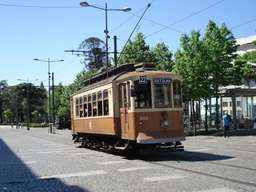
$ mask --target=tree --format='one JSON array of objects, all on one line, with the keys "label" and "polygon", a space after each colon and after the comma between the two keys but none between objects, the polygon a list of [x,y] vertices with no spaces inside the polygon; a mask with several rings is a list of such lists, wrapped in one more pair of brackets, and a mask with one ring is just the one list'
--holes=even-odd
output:
[{"label": "tree", "polygon": [[148,45],[146,44],[144,35],[142,33],[138,33],[133,41],[130,40],[124,50],[119,60],[119,64],[130,63],[148,62],[152,62],[153,60],[153,56]]},{"label": "tree", "polygon": [[[211,88],[209,84],[209,74],[208,57],[205,45],[201,37],[199,32],[193,31],[190,36],[186,35],[182,35],[180,40],[181,44],[180,49],[176,52],[175,57],[175,71],[182,76],[184,81],[183,86],[183,93],[185,101],[190,101],[191,105],[191,109],[192,125],[196,134],[195,120],[194,101],[200,101],[200,99],[204,97],[207,102],[207,98],[211,96],[212,92]],[[207,132],[207,111],[206,109],[205,127]],[[206,108],[207,110],[207,105]]]},{"label": "tree", "polygon": [[219,118],[218,114],[219,108],[218,104],[219,92],[219,86],[225,86],[231,83],[230,80],[230,73],[233,65],[232,64],[236,57],[235,53],[237,49],[236,41],[231,32],[226,26],[227,25],[223,24],[219,27],[213,21],[209,21],[205,35],[203,40],[209,56],[208,60],[210,72],[211,81],[211,85],[214,91],[214,95],[216,98],[216,119],[215,123],[218,130],[219,128]]},{"label": "tree", "polygon": [[7,88],[8,85],[6,80],[1,80],[0,83],[0,123],[3,123],[3,110],[4,112],[3,105],[4,98]]},{"label": "tree", "polygon": [[172,53],[169,49],[167,45],[163,42],[159,43],[151,50],[151,51],[154,63],[156,63],[157,68],[161,70],[170,71],[172,71],[174,67],[174,63],[172,58],[173,54]]},{"label": "tree", "polygon": [[79,46],[79,48],[85,50],[83,62],[87,69],[90,70],[98,70],[104,67],[105,67],[106,60],[105,45],[103,41],[96,37],[92,37],[85,39]]}]

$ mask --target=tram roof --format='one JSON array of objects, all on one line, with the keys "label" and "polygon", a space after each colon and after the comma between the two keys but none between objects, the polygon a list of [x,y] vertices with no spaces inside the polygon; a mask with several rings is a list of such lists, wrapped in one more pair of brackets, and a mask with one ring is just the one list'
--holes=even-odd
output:
[{"label": "tram roof", "polygon": [[114,68],[109,69],[108,72],[106,71],[98,73],[92,77],[88,79],[83,82],[83,87],[72,95],[76,95],[84,92],[88,90],[102,86],[110,83],[114,81],[117,81],[131,78],[137,76],[152,76],[152,77],[161,75],[162,76],[172,76],[176,79],[177,79],[181,80],[180,76],[177,75],[173,73],[164,71],[160,71],[156,70],[155,65],[151,63],[138,63],[136,64],[133,63],[129,64],[124,64]]}]

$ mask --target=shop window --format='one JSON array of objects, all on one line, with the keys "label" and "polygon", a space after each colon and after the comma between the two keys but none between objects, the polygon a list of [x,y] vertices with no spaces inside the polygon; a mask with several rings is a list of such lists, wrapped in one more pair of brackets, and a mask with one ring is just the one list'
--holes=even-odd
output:
[{"label": "shop window", "polygon": [[228,102],[222,102],[222,106],[224,107],[228,107]]}]

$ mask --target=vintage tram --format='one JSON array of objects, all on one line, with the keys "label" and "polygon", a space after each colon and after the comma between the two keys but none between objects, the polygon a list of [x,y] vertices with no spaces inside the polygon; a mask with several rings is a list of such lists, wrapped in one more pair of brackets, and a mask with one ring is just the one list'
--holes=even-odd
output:
[{"label": "vintage tram", "polygon": [[89,79],[84,82],[84,87],[72,95],[71,100],[71,119],[73,138],[76,141],[81,141],[84,146],[96,148],[111,149],[122,149],[148,147],[162,147],[182,150],[181,141],[185,139],[184,135],[183,120],[183,114],[181,90],[181,79],[178,75],[168,72],[156,70],[153,64],[139,63],[141,64],[126,64],[98,74]]}]

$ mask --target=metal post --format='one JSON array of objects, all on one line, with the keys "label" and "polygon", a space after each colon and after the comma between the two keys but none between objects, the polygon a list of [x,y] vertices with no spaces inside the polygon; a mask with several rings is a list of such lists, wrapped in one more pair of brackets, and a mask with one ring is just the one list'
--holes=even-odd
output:
[{"label": "metal post", "polygon": [[27,130],[30,130],[30,108],[29,104],[30,106],[29,99],[29,83],[27,83],[26,88],[26,93],[27,107]]},{"label": "metal post", "polygon": [[[55,121],[55,105],[54,90],[54,73],[52,73],[52,121],[53,127],[54,129]],[[53,133],[55,132],[54,130]]]},{"label": "metal post", "polygon": [[52,129],[51,118],[51,87],[50,83],[51,79],[50,66],[50,58],[48,58],[48,118],[49,128],[49,132],[52,133]]},{"label": "metal post", "polygon": [[108,76],[108,19],[107,15],[108,17],[107,13],[108,9],[107,8],[107,3],[105,3],[105,29],[104,33],[105,31],[106,41],[106,64],[107,78]]},{"label": "metal post", "polygon": [[114,36],[114,59],[115,67],[117,67],[117,36]]}]

